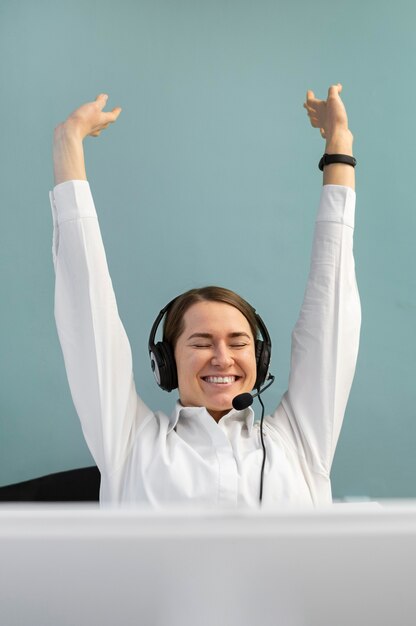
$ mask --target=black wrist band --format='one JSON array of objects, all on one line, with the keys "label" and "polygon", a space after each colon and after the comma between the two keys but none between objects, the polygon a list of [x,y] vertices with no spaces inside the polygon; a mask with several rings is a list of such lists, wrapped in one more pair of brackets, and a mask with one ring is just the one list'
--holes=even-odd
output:
[{"label": "black wrist band", "polygon": [[352,156],[341,154],[329,154],[325,153],[320,160],[318,166],[321,171],[323,171],[324,167],[331,164],[338,163],[349,165],[355,168],[356,164],[356,159]]}]

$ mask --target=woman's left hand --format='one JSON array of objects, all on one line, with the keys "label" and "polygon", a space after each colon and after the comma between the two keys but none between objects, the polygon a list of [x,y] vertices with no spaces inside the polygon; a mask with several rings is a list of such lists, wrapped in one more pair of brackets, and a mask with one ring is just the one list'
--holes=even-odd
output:
[{"label": "woman's left hand", "polygon": [[303,106],[307,111],[312,127],[319,128],[323,138],[329,143],[338,135],[349,134],[347,113],[340,96],[342,89],[342,85],[338,83],[337,85],[333,85],[329,88],[327,100],[320,100],[316,98],[314,92],[310,90],[307,91],[306,101]]},{"label": "woman's left hand", "polygon": [[[304,105],[313,127],[319,128],[322,136],[326,140],[325,153],[332,154],[353,155],[353,136],[348,127],[348,119],[345,107],[340,96],[342,85],[338,83],[329,87],[327,100],[318,100],[313,91],[308,90]],[[335,163],[324,167],[323,185],[332,184],[341,185],[355,188],[355,174],[352,166],[341,163]]]}]

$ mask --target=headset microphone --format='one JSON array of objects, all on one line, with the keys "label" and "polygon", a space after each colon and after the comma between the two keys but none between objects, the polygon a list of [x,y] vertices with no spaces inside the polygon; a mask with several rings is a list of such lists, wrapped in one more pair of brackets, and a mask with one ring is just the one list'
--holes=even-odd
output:
[{"label": "headset microphone", "polygon": [[239,410],[243,410],[247,408],[252,405],[253,399],[263,393],[266,389],[272,385],[276,377],[270,374],[267,379],[270,382],[253,394],[253,393],[246,392],[238,395],[232,400],[232,405],[234,409]]}]

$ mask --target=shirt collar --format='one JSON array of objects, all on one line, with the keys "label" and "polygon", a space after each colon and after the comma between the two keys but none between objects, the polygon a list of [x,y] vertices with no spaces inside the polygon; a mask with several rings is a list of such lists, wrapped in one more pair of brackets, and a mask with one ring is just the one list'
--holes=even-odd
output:
[{"label": "shirt collar", "polygon": [[[175,428],[179,420],[182,419],[196,418],[199,416],[209,416],[211,420],[212,418],[205,407],[184,407],[178,400],[170,417],[168,429],[168,434]],[[230,420],[234,419],[240,421],[244,421],[248,430],[249,436],[251,434],[254,423],[254,412],[251,407],[246,408],[246,409],[239,411],[233,408],[227,414],[222,417],[220,421]]]}]

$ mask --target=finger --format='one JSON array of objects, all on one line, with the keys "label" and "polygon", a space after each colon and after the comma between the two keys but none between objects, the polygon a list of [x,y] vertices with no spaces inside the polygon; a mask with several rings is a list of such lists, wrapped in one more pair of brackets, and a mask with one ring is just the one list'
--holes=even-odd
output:
[{"label": "finger", "polygon": [[304,102],[304,107],[308,109],[316,110],[322,103],[327,101],[316,98],[314,92],[309,90],[307,93],[307,99],[305,103]]},{"label": "finger", "polygon": [[103,93],[97,96],[95,100],[101,110],[104,108],[108,100],[108,95]]},{"label": "finger", "polygon": [[318,128],[320,127],[319,120],[315,118],[311,118],[310,120],[311,124],[314,128]]},{"label": "finger", "polygon": [[100,128],[107,128],[108,126],[116,121],[122,109],[118,107],[117,109],[109,112],[102,112],[102,116],[99,124]]},{"label": "finger", "polygon": [[114,122],[116,121],[122,111],[122,108],[120,107],[116,107],[112,109],[113,110],[109,113],[112,117],[112,120],[110,121]]},{"label": "finger", "polygon": [[317,116],[316,113],[312,114],[308,113],[308,117],[310,122],[312,126],[317,127],[318,127],[321,125]]},{"label": "finger", "polygon": [[311,90],[307,90],[306,97],[306,101],[308,102],[316,99],[315,96],[314,92]]},{"label": "finger", "polygon": [[316,116],[318,113],[317,109],[307,106],[305,106],[306,111],[308,116]]},{"label": "finger", "polygon": [[[103,130],[105,130],[116,120],[111,119],[107,119],[107,121],[103,121],[89,134],[92,136],[99,136]],[[105,113],[102,115],[106,115]],[[107,114],[110,115],[110,114],[111,113]]]},{"label": "finger", "polygon": [[317,99],[313,91],[309,90],[308,89],[306,96],[306,106],[311,107],[315,107],[318,102],[320,102],[321,101]]},{"label": "finger", "polygon": [[305,102],[303,105],[304,108],[309,111],[314,110],[316,106],[314,102],[313,104],[310,102]]}]

